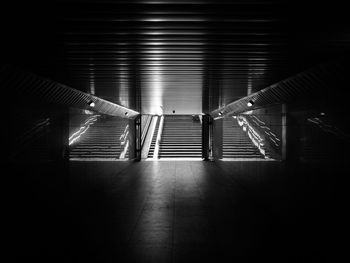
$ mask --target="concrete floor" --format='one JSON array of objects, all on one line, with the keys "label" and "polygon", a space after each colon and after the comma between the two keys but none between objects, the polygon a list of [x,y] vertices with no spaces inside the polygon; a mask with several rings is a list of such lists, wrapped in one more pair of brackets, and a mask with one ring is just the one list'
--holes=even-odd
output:
[{"label": "concrete floor", "polygon": [[264,260],[279,262],[327,262],[341,256],[344,247],[339,238],[344,232],[347,218],[342,207],[340,192],[344,170],[342,166],[332,166],[332,177],[328,170],[319,165],[287,166],[280,162],[240,162],[166,161],[132,162],[81,162],[75,161],[66,166],[41,165],[36,167],[27,163],[26,170],[22,167],[17,169],[14,198],[11,207],[13,230],[10,241],[13,246],[13,256],[18,261],[32,258],[44,262],[227,262],[254,262]]}]

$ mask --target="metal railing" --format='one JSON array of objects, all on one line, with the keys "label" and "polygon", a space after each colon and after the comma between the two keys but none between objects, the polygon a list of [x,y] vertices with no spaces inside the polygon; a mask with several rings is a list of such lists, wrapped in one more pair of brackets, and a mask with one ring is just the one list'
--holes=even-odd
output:
[{"label": "metal railing", "polygon": [[253,143],[257,146],[259,150],[264,156],[271,155],[272,158],[277,159],[281,159],[282,143],[281,139],[272,131],[270,127],[267,126],[265,122],[264,122],[254,115],[239,115],[236,117],[240,126],[242,126],[243,130],[246,131],[249,137]]}]

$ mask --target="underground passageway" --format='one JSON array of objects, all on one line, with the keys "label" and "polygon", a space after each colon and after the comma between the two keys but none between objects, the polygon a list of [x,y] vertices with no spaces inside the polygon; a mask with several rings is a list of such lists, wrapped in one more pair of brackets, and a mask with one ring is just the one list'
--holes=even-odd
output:
[{"label": "underground passageway", "polygon": [[347,104],[350,44],[350,24],[347,6],[342,1],[260,0],[56,0],[5,1],[1,6],[1,40],[0,85],[2,92],[2,162],[5,194],[6,252],[16,262],[205,262],[340,262],[347,254],[346,242],[341,241],[348,236],[347,193],[349,167],[350,129]]}]

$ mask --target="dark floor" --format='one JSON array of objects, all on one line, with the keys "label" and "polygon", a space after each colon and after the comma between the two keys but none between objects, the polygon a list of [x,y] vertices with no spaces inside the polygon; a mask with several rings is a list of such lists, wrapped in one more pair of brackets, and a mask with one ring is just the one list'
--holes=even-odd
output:
[{"label": "dark floor", "polygon": [[67,167],[60,165],[29,165],[11,168],[17,171],[10,204],[11,253],[13,258],[23,262],[31,258],[41,262],[238,262],[272,261],[277,262],[337,262],[346,249],[346,245],[340,238],[348,232],[345,228],[347,221],[344,197],[341,193],[347,173],[340,164],[326,166],[318,164],[286,167],[283,163],[271,161],[226,162],[178,161],[146,161],[142,162],[71,162]]}]

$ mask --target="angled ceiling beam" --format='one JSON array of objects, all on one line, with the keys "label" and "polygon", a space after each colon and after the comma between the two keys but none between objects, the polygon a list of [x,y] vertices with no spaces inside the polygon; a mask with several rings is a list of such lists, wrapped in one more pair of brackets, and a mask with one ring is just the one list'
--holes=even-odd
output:
[{"label": "angled ceiling beam", "polygon": [[[133,118],[140,114],[140,113],[117,104],[108,101],[98,97],[72,88],[67,86],[31,73],[24,72],[7,66],[5,66],[0,69],[0,84],[2,88],[10,92],[10,100],[16,100],[17,95],[23,98],[29,98],[35,101],[44,102],[55,105],[62,105],[75,108],[92,110],[104,114],[112,116],[117,116],[123,118]],[[95,103],[93,107],[88,104],[92,102]]]},{"label": "angled ceiling beam", "polygon": [[316,99],[316,98],[321,96],[325,97],[332,93],[331,87],[336,86],[339,81],[346,75],[344,64],[335,62],[326,64],[318,65],[294,76],[281,81],[266,88],[230,103],[211,112],[211,116],[215,119],[246,112],[252,110],[269,106],[269,105],[293,102],[299,100],[310,98]]}]

